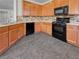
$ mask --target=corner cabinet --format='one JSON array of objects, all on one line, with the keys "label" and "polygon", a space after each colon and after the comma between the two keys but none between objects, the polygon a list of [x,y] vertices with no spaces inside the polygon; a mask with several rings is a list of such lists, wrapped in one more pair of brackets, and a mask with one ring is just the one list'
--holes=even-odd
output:
[{"label": "corner cabinet", "polygon": [[8,42],[9,44],[8,39],[8,27],[1,27],[0,30],[0,54],[1,54],[6,51],[7,48],[8,50]]},{"label": "corner cabinet", "polygon": [[46,22],[42,22],[41,25],[41,31],[50,35],[52,35],[52,23],[47,22],[46,24]]},{"label": "corner cabinet", "polygon": [[42,9],[41,5],[39,5],[25,1],[23,1],[23,16],[41,16],[41,13]]},{"label": "corner cabinet", "polygon": [[54,14],[54,3],[52,1],[51,3],[43,5],[42,8],[42,16],[53,16]]}]

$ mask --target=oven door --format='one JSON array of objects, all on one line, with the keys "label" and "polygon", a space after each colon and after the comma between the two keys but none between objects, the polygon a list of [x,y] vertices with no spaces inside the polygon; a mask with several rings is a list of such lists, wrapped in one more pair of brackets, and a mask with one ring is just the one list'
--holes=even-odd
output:
[{"label": "oven door", "polygon": [[54,24],[52,31],[53,31],[52,34],[54,37],[59,39],[65,42],[67,42],[66,39],[66,26],[65,25],[63,26]]},{"label": "oven door", "polygon": [[53,30],[54,32],[61,33],[61,34],[64,33],[65,29],[65,26],[55,25],[54,24]]}]

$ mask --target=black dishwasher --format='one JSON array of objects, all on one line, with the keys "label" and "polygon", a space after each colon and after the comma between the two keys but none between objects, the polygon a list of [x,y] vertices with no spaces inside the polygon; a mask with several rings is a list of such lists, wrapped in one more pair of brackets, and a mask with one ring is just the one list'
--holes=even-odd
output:
[{"label": "black dishwasher", "polygon": [[29,35],[34,33],[34,23],[26,23],[26,35]]}]

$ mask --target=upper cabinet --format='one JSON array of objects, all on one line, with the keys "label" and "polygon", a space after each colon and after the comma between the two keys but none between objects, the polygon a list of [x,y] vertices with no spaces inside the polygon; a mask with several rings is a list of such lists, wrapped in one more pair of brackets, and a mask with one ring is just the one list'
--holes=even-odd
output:
[{"label": "upper cabinet", "polygon": [[41,6],[36,4],[32,4],[31,2],[30,7],[31,5],[30,12],[31,12],[30,15],[33,16],[41,16],[41,10],[42,12],[41,7]]},{"label": "upper cabinet", "polygon": [[69,5],[69,0],[55,0],[53,1],[54,5],[54,8],[56,8],[64,6]]},{"label": "upper cabinet", "polygon": [[60,6],[64,6],[69,5],[69,0],[60,0]]},{"label": "upper cabinet", "polygon": [[29,2],[23,1],[23,16],[30,16],[30,3]]},{"label": "upper cabinet", "polygon": [[42,16],[53,16],[54,14],[54,3],[52,2],[49,3],[42,6]]},{"label": "upper cabinet", "polygon": [[69,0],[69,14],[71,15],[75,15],[73,14],[79,15],[79,0]]},{"label": "upper cabinet", "polygon": [[[68,6],[68,15],[79,15],[79,0],[53,0],[55,1],[51,1],[50,3],[43,5],[39,5],[25,1],[23,1],[23,16],[54,16],[54,9],[60,7],[69,5]],[[75,3],[74,4],[74,2],[75,2]],[[20,9],[20,11],[21,11],[21,10]]]},{"label": "upper cabinet", "polygon": [[41,6],[36,4],[25,1],[23,1],[23,16],[41,16],[41,10],[42,12],[41,7]]},{"label": "upper cabinet", "polygon": [[60,7],[60,3],[61,5],[60,0],[55,0],[53,1],[54,3],[54,8]]}]

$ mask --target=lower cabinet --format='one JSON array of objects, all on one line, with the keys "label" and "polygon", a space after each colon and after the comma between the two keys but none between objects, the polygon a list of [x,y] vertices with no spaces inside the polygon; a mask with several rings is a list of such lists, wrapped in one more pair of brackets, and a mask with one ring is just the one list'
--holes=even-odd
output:
[{"label": "lower cabinet", "polygon": [[10,30],[9,33],[9,46],[13,45],[18,39],[18,29],[12,29],[14,30]]},{"label": "lower cabinet", "polygon": [[75,45],[77,45],[78,35],[77,27],[73,25],[67,25],[67,39],[68,43]]},{"label": "lower cabinet", "polygon": [[52,35],[52,23],[41,23],[41,31],[50,35]]},{"label": "lower cabinet", "polygon": [[35,22],[35,32],[41,32],[41,24],[37,22],[36,24]]},{"label": "lower cabinet", "polygon": [[79,48],[79,25],[77,28],[78,32],[77,30],[78,35],[76,36],[78,36],[77,45]]},{"label": "lower cabinet", "polygon": [[46,27],[46,23],[41,23],[41,31],[46,33],[47,29]]},{"label": "lower cabinet", "polygon": [[7,49],[12,45],[15,43],[17,42],[15,41],[17,41],[27,33],[25,31],[26,27],[25,29],[25,24],[23,23],[19,24],[17,24],[4,27],[1,27],[0,30],[0,54],[1,54],[7,50],[5,49]]},{"label": "lower cabinet", "polygon": [[47,34],[52,35],[52,23],[48,23],[46,24],[47,26]]},{"label": "lower cabinet", "polygon": [[25,34],[25,29],[26,31],[25,24],[21,23],[23,24],[18,24],[18,39],[21,39]]},{"label": "lower cabinet", "polygon": [[19,24],[9,26],[9,46],[13,45],[14,43],[20,39],[21,39],[21,36],[22,38],[25,34],[25,29],[24,31],[25,27],[25,24],[23,23]]},{"label": "lower cabinet", "polygon": [[2,27],[4,28],[0,28],[0,54],[1,54],[6,51],[6,50],[8,47],[8,42],[9,44],[8,39],[8,27]]}]

